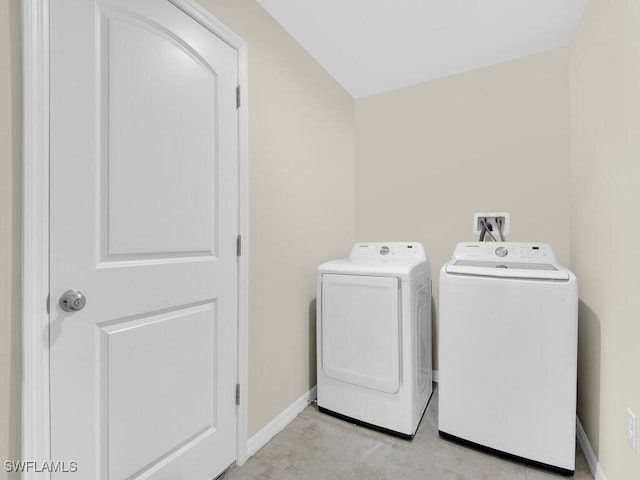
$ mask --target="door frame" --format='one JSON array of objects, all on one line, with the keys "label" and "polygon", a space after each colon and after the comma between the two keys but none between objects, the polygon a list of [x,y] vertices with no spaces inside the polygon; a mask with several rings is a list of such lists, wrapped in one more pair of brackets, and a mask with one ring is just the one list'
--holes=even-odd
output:
[{"label": "door frame", "polygon": [[[49,325],[49,163],[49,5],[52,0],[22,0],[23,80],[23,162],[22,257],[22,461],[36,461],[41,466],[44,461],[71,461],[74,459],[51,459],[50,430]],[[238,52],[238,74],[241,96],[238,120],[239,144],[238,192],[239,198],[238,231],[241,236],[241,254],[238,258],[238,325],[237,372],[240,395],[237,410],[237,442],[236,461],[241,466],[247,459],[248,310],[248,102],[247,47],[244,41],[193,0],[168,0]],[[22,474],[22,480],[38,479],[50,480],[50,473],[30,471]]]}]

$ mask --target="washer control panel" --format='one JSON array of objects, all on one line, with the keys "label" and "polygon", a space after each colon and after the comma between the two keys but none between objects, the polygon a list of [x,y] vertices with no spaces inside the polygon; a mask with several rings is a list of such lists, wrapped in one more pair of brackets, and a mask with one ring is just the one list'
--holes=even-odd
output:
[{"label": "washer control panel", "polygon": [[549,245],[545,243],[501,242],[464,242],[457,245],[453,259],[462,260],[491,261],[505,261],[527,263],[557,263],[553,251]]},{"label": "washer control panel", "polygon": [[349,256],[350,259],[385,259],[389,260],[398,259],[412,259],[419,260],[427,258],[422,244],[418,242],[372,242],[370,243],[356,243],[353,247]]}]

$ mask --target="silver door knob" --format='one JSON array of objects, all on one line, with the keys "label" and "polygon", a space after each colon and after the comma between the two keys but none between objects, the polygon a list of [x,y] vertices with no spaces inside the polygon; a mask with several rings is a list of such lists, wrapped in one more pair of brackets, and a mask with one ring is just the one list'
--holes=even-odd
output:
[{"label": "silver door knob", "polygon": [[64,293],[60,299],[59,304],[62,309],[67,312],[80,311],[86,304],[86,298],[80,291],[76,290],[69,290]]}]

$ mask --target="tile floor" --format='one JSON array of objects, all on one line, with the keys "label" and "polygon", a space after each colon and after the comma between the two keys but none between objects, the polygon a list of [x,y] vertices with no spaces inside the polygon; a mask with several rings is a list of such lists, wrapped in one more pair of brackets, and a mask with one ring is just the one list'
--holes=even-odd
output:
[{"label": "tile floor", "polygon": [[[352,424],[319,412],[315,404],[311,404],[291,423],[260,450],[241,467],[235,467],[224,476],[224,480],[299,480],[352,479],[376,480],[380,479],[471,480],[561,480],[565,477],[502,459],[440,439],[437,430],[437,389],[432,398],[414,439],[409,441]],[[576,445],[576,471],[573,480],[593,480],[580,447]]]}]

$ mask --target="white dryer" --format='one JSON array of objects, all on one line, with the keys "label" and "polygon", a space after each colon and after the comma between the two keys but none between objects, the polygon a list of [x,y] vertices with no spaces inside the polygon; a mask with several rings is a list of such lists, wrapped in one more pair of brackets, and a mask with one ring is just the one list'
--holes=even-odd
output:
[{"label": "white dryer", "polygon": [[356,243],[348,258],[324,263],[317,270],[317,400],[320,410],[360,423],[410,438],[414,435],[432,392],[431,305],[430,264],[421,243],[388,242],[384,243]]},{"label": "white dryer", "polygon": [[452,260],[443,266],[440,276],[439,327],[439,402],[438,427],[441,436],[568,475],[575,471],[576,386],[577,378],[577,327],[578,289],[576,277],[572,272],[558,264],[550,246],[542,243],[465,242],[457,245]]}]

